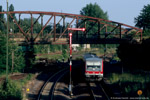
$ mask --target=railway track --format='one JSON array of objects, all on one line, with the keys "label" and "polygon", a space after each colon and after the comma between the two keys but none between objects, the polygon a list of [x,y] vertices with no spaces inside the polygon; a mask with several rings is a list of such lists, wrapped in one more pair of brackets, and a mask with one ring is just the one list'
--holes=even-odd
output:
[{"label": "railway track", "polygon": [[63,69],[53,75],[45,82],[40,91],[36,100],[53,100],[54,96],[54,93],[57,82],[70,70],[66,70],[69,68],[64,68],[66,69]]},{"label": "railway track", "polygon": [[98,82],[90,82],[89,84],[91,92],[91,96],[93,97],[93,100],[101,100],[99,99],[104,100],[110,100],[110,99],[103,87],[102,88],[101,82],[96,83]]}]

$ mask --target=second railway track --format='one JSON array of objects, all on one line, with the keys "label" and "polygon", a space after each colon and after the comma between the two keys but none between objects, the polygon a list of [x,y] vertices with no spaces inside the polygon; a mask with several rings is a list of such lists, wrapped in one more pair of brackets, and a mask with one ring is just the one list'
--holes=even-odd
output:
[{"label": "second railway track", "polygon": [[90,82],[89,84],[91,91],[91,95],[93,98],[93,100],[101,100],[99,99],[104,100],[110,100],[109,96],[107,94],[101,84],[101,82],[96,83],[98,82]]},{"label": "second railway track", "polygon": [[69,71],[66,69],[62,69],[64,70],[61,70],[50,77],[45,83],[42,87],[38,95],[37,100],[53,100],[54,94],[53,96],[54,92],[57,82]]}]

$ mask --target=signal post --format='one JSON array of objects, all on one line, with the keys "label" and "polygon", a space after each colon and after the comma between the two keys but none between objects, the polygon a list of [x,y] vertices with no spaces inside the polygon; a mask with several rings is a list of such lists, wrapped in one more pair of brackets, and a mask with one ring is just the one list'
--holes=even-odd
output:
[{"label": "signal post", "polygon": [[71,81],[72,81],[71,77],[72,65],[72,33],[69,33],[69,42],[70,54],[70,79],[69,88],[69,92],[71,96],[73,95],[72,92],[72,85]]},{"label": "signal post", "polygon": [[[72,90],[72,80],[71,76],[72,68],[72,33],[69,33],[69,41],[70,55],[70,76],[69,89],[69,93],[71,97],[73,95]],[[68,30],[77,31],[85,31],[85,28],[68,28]]]}]

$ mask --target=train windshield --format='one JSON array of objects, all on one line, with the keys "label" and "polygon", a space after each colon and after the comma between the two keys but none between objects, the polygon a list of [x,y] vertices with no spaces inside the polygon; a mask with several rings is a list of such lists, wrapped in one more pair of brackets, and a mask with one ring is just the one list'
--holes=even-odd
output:
[{"label": "train windshield", "polygon": [[101,66],[100,62],[87,62],[87,70],[92,71],[90,70],[95,71],[100,71],[101,70]]}]

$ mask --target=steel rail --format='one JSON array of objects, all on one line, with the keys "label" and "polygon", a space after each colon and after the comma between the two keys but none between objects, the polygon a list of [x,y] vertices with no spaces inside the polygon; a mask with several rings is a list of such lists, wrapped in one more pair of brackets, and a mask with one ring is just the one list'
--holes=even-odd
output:
[{"label": "steel rail", "polygon": [[[44,89],[50,80],[58,74],[64,71],[67,72],[65,70],[69,69],[68,68],[64,68],[66,69],[63,69],[53,75],[45,82],[40,91],[36,100],[40,100],[42,93]],[[62,77],[64,74],[60,77],[62,78]],[[57,83],[56,81],[55,84]],[[59,79],[60,79],[60,78],[59,77]],[[57,81],[58,81],[58,80],[57,79]],[[53,89],[54,91],[54,88]],[[51,98],[51,100],[52,100],[52,99]]]},{"label": "steel rail", "polygon": [[107,98],[109,100],[110,100],[109,97],[102,86],[101,85],[100,83],[99,85],[100,87]]},{"label": "steel rail", "polygon": [[93,100],[96,100],[96,98],[95,98],[93,90],[90,88],[91,94],[93,98]]},{"label": "steel rail", "polygon": [[90,88],[90,92],[92,93],[90,93],[93,99],[94,100],[96,100],[96,97],[94,95],[94,91],[92,90],[91,83],[87,82],[87,84]]},{"label": "steel rail", "polygon": [[51,99],[49,100],[53,100],[54,96],[55,89],[56,85],[57,82],[58,84],[58,82],[68,71],[67,69],[56,81],[53,85],[54,85],[51,90],[53,92],[49,95],[51,95]]},{"label": "steel rail", "polygon": [[[104,96],[105,100],[107,97],[107,100],[110,100],[109,96],[107,95],[104,89],[101,85],[102,84],[97,84],[97,82],[93,82],[95,83],[88,83],[89,87],[90,87],[91,95],[93,98],[93,100],[99,100],[101,98],[97,97],[98,94],[95,95],[94,90],[93,88],[92,90],[92,85],[94,84],[98,89],[99,87],[99,91],[100,89],[102,93],[101,96]],[[102,97],[101,97],[102,99],[104,98]]]}]

